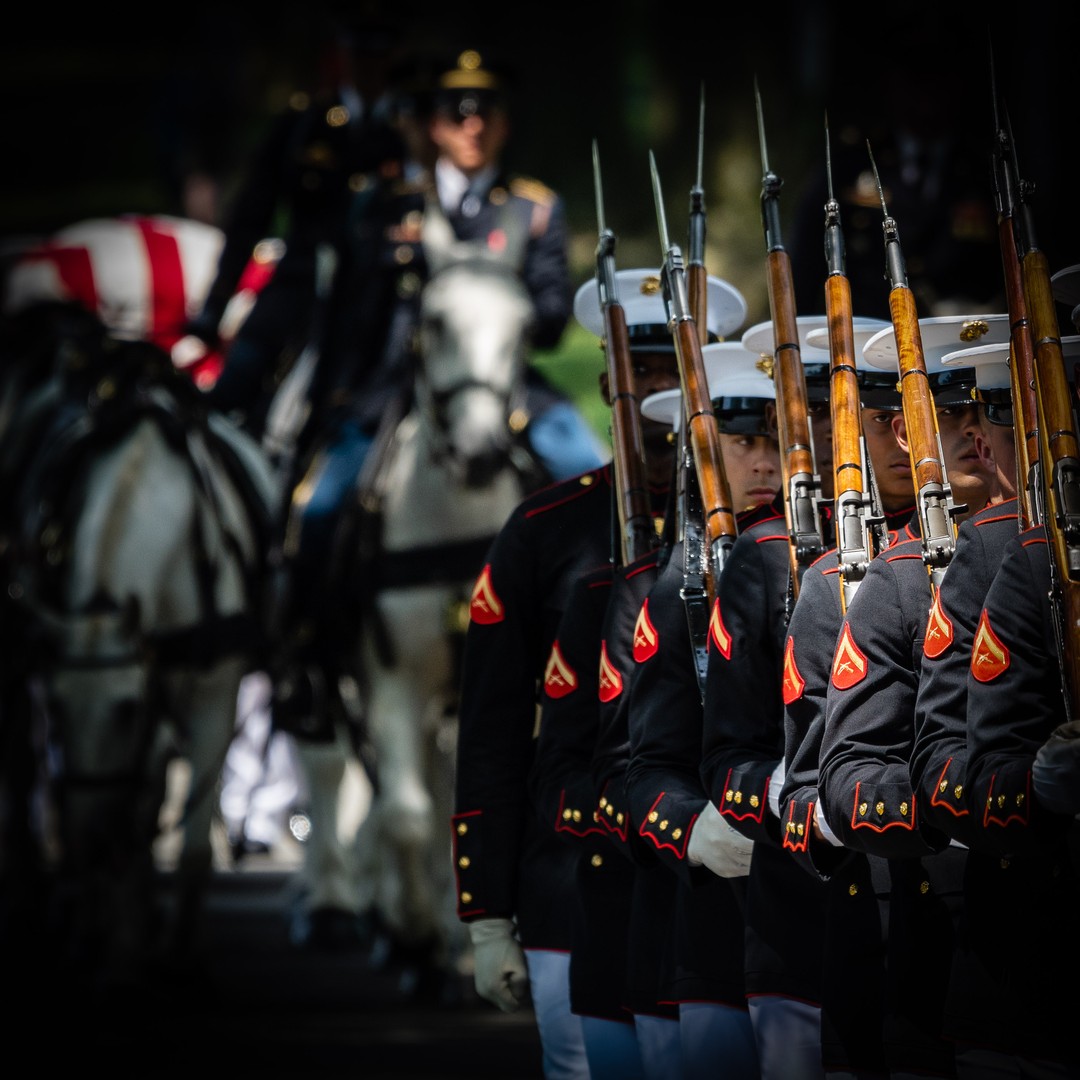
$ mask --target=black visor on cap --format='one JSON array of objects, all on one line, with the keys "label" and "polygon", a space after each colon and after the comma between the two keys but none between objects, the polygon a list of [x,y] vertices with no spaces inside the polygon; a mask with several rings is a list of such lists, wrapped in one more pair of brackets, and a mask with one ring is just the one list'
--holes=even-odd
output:
[{"label": "black visor on cap", "polygon": [[[627,325],[627,335],[631,351],[657,351],[674,349],[674,337],[666,324],[642,324]],[[715,343],[721,340],[713,331],[708,331],[707,338],[707,343]]]},{"label": "black visor on cap", "polygon": [[627,327],[627,334],[630,352],[665,352],[674,351],[675,347],[673,336],[665,324],[636,324]]},{"label": "black visor on cap", "polygon": [[714,414],[717,420],[718,430],[722,433],[756,436],[770,434],[766,418],[766,399],[754,397],[721,397],[712,400]]},{"label": "black visor on cap", "polygon": [[881,410],[902,411],[902,398],[898,389],[898,377],[885,372],[860,371],[857,375],[860,391],[859,395],[861,406]]},{"label": "black visor on cap", "polygon": [[808,402],[820,403],[829,401],[830,381],[830,365],[826,363],[810,363],[804,365],[805,382]]},{"label": "black visor on cap", "polygon": [[974,402],[972,392],[976,386],[975,370],[971,368],[960,368],[940,371],[928,375],[928,382],[937,407],[953,405],[970,405]]},{"label": "black visor on cap", "polygon": [[989,421],[997,425],[1010,427],[1014,425],[1014,419],[1011,392],[1009,388],[997,388],[986,390],[976,390],[976,400],[983,405],[986,416]]}]

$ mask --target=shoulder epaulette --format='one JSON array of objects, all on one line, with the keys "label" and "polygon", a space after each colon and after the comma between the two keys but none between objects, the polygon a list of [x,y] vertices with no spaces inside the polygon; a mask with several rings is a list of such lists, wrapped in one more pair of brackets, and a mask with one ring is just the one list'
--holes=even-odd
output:
[{"label": "shoulder epaulette", "polygon": [[557,197],[555,192],[540,181],[529,177],[517,177],[511,180],[509,186],[513,195],[520,197],[545,206],[553,205]]},{"label": "shoulder epaulette", "polygon": [[601,466],[575,477],[555,483],[536,492],[520,505],[526,519],[530,518],[575,500],[605,481],[605,467]]}]

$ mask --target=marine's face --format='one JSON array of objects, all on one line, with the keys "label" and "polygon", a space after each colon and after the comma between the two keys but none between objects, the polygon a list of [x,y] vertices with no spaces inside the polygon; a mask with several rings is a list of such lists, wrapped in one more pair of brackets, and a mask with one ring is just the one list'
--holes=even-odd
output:
[{"label": "marine's face", "polygon": [[955,503],[967,504],[969,514],[976,512],[986,504],[995,488],[996,476],[980,456],[974,437],[980,432],[979,409],[975,404],[939,407],[937,411],[938,425],[947,477],[952,489]]},{"label": "marine's face", "polygon": [[868,455],[884,510],[889,514],[913,505],[914,493],[909,453],[907,447],[898,441],[895,422],[900,415],[897,411],[863,407],[861,411],[861,422]]},{"label": "marine's face", "polygon": [[[974,438],[980,429],[978,406],[971,404],[958,404],[936,408],[937,422],[946,477],[951,487],[954,503],[966,505],[968,511],[957,516],[957,522],[984,507],[996,489],[996,477],[981,457]],[[900,417],[897,421],[898,438],[906,450],[910,451],[904,419]]]},{"label": "marine's face", "polygon": [[975,446],[985,467],[996,475],[999,492],[1003,498],[1010,498],[1016,495],[1018,478],[1016,449],[1014,428],[989,421],[984,408],[980,407],[980,427],[975,437]]},{"label": "marine's face", "polygon": [[734,509],[738,512],[770,503],[775,499],[781,483],[780,447],[776,438],[763,435],[747,435],[721,432],[720,445],[726,478]]}]

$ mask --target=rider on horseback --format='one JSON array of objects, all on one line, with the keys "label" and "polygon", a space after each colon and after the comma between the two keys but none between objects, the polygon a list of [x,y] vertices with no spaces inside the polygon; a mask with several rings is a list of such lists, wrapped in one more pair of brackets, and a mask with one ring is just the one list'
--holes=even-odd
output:
[{"label": "rider on horseback", "polygon": [[[397,117],[399,128],[413,151],[409,160],[387,159],[352,202],[341,245],[325,254],[329,282],[318,318],[317,361],[303,393],[303,427],[285,451],[296,464],[288,485],[293,494],[284,555],[289,566],[287,617],[293,640],[323,668],[341,629],[332,625],[333,591],[340,582],[333,556],[346,547],[341,534],[343,510],[352,493],[378,472],[382,447],[406,408],[413,379],[420,296],[430,272],[423,252],[425,204],[436,198],[459,241],[492,251],[517,230],[526,236],[520,273],[535,306],[530,346],[549,349],[559,342],[572,310],[573,290],[568,264],[566,212],[561,197],[537,180],[507,176],[499,162],[510,133],[505,76],[485,67],[479,54],[469,49],[429,87],[417,88],[415,68],[402,80]],[[521,446],[534,461],[533,487],[599,466],[606,456],[598,439],[571,403],[530,366],[519,435]],[[279,686],[278,709],[300,718],[313,712],[312,685],[302,679],[298,695],[293,684]],[[284,413],[271,408],[267,436],[277,438],[276,418]]]}]

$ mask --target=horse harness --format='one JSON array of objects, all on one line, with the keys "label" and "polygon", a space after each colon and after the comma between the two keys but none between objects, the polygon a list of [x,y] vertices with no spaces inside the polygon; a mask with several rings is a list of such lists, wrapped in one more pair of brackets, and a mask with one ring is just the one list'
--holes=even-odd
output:
[{"label": "horse harness", "polygon": [[[446,431],[448,408],[456,395],[473,388],[491,389],[486,382],[467,376],[437,390],[425,386],[422,395],[412,386],[402,390],[382,415],[373,446],[360,473],[335,541],[333,565],[342,573],[365,618],[374,629],[374,637],[382,662],[391,667],[395,661],[392,646],[374,600],[380,589],[470,583],[446,613],[447,631],[460,648],[468,622],[469,589],[497,532],[465,540],[448,541],[396,551],[386,551],[381,543],[386,479],[401,433],[402,422],[411,407],[417,407],[429,422],[436,459],[451,452],[442,434]],[[508,399],[506,409],[510,440],[506,464],[520,477],[523,494],[551,480],[525,438],[528,421],[523,390],[519,385],[516,398]],[[429,273],[437,275],[439,268],[433,245],[455,250],[458,260],[470,249],[477,250],[477,241],[456,241],[451,225],[435,199],[428,198],[424,218],[424,250]],[[520,269],[528,228],[508,207],[499,220],[505,243]],[[422,385],[423,366],[418,343],[414,345],[416,381]]]}]

